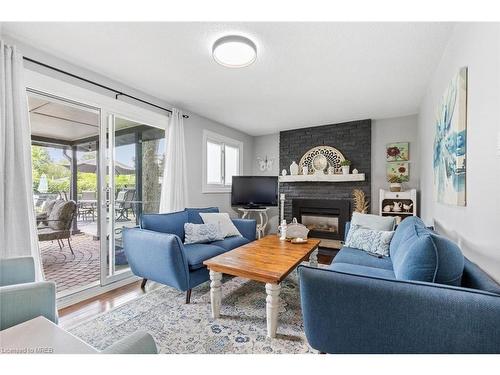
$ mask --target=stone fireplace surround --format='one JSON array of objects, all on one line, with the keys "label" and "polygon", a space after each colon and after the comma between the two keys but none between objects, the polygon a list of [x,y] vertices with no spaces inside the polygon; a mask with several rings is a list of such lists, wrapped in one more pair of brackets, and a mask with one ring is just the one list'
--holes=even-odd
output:
[{"label": "stone fireplace surround", "polygon": [[[317,206],[319,215],[329,203],[337,205],[343,212],[339,220],[339,229],[336,235],[315,232],[310,234],[324,238],[343,239],[345,221],[350,218],[352,207],[352,190],[356,188],[363,190],[371,202],[371,120],[362,120],[335,124],[312,127],[280,132],[280,143],[279,147],[280,155],[280,171],[286,169],[289,175],[289,165],[294,161],[298,163],[302,156],[310,149],[317,146],[325,145],[337,148],[345,157],[352,162],[351,169],[356,168],[361,173],[365,173],[365,181],[351,182],[281,182],[279,189],[281,194],[285,194],[284,216],[287,222],[291,222],[295,216],[300,223],[300,217],[295,206],[306,201],[309,207],[308,211],[313,212],[312,208]],[[345,201],[344,205],[339,201]]]}]

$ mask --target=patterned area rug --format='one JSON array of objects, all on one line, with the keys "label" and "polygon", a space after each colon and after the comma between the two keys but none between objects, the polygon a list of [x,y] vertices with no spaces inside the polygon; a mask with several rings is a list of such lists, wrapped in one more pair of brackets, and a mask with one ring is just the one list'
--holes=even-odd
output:
[{"label": "patterned area rug", "polygon": [[264,284],[236,277],[223,277],[221,316],[217,320],[211,319],[209,283],[204,283],[192,291],[191,305],[184,304],[185,294],[169,287],[162,287],[147,293],[143,296],[72,328],[69,331],[96,348],[102,350],[114,342],[140,329],[149,332],[154,338],[161,353],[312,353],[316,352],[308,346],[303,329],[297,273],[293,271],[290,276],[282,282],[277,338],[271,339],[266,336],[266,296]]}]

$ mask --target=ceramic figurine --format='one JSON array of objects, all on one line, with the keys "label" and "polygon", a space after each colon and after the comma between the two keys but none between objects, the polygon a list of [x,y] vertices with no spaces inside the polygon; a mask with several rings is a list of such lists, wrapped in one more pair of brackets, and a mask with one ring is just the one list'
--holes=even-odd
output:
[{"label": "ceramic figurine", "polygon": [[352,170],[352,174],[358,174],[359,172],[356,168]]},{"label": "ceramic figurine", "polygon": [[328,168],[328,175],[334,175],[335,173],[335,168],[332,166]]},{"label": "ceramic figurine", "polygon": [[302,169],[302,174],[304,175],[308,175],[309,173],[308,167],[306,166],[305,165]]},{"label": "ceramic figurine", "polygon": [[402,211],[402,202],[398,202],[394,201],[393,203],[394,203],[393,211],[395,212],[399,212]]},{"label": "ceramic figurine", "polygon": [[413,203],[412,203],[409,205],[403,204],[403,209],[407,212],[409,212],[411,209],[413,205]]},{"label": "ceramic figurine", "polygon": [[282,176],[286,176],[287,175],[287,171],[288,170],[284,169],[282,171]]},{"label": "ceramic figurine", "polygon": [[290,166],[290,174],[293,175],[298,175],[299,169],[299,167],[295,161],[294,160]]},{"label": "ceramic figurine", "polygon": [[383,207],[383,212],[391,212],[391,211],[393,207],[392,205],[387,205]]}]

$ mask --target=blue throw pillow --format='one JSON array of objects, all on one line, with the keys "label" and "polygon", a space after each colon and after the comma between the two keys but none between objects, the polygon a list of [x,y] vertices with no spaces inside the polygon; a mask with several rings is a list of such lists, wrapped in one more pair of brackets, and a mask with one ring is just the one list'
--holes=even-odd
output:
[{"label": "blue throw pillow", "polygon": [[199,224],[185,223],[184,227],[185,235],[185,244],[203,243],[207,243],[224,239],[224,235],[221,230],[220,226],[216,224]]},{"label": "blue throw pillow", "polygon": [[414,217],[403,220],[396,230],[395,234],[390,246],[390,254],[396,278],[402,280],[409,280],[420,281],[459,286],[461,285],[461,279],[464,267],[464,258],[459,247],[453,242],[427,228],[421,219]]}]

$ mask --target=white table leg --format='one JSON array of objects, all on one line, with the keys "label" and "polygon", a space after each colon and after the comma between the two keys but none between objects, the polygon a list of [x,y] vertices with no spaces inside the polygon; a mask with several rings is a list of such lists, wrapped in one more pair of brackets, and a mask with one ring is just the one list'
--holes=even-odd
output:
[{"label": "white table leg", "polygon": [[278,284],[274,284],[266,283],[266,287],[265,285],[267,295],[266,300],[266,307],[267,329],[267,336],[273,339],[276,335],[278,315],[279,303],[279,295],[281,286]]},{"label": "white table leg", "polygon": [[221,295],[221,285],[222,273],[216,272],[210,270],[210,277],[211,283],[210,282],[211,291],[210,289],[211,302],[211,306],[212,316],[214,319],[220,317]]},{"label": "white table leg", "polygon": [[317,258],[318,254],[318,248],[316,248],[310,255],[309,261],[309,265],[312,267],[316,267],[318,266],[318,262]]}]

